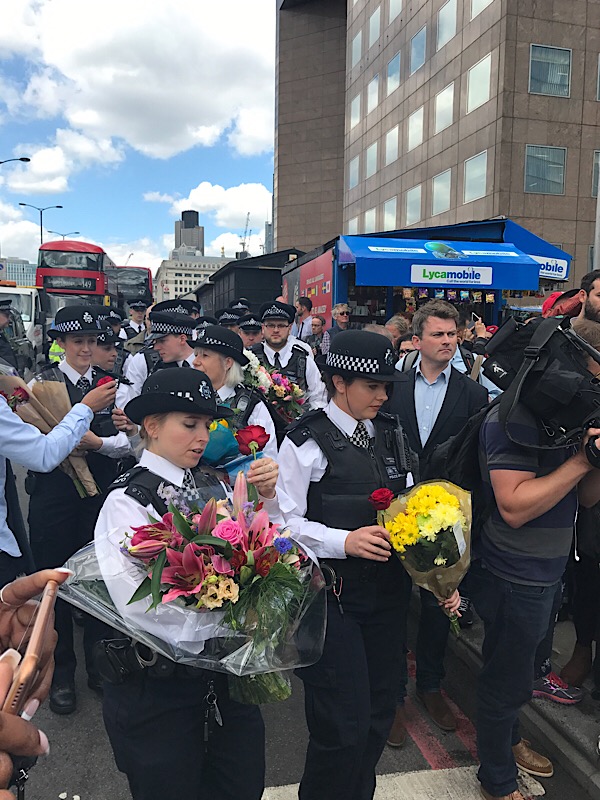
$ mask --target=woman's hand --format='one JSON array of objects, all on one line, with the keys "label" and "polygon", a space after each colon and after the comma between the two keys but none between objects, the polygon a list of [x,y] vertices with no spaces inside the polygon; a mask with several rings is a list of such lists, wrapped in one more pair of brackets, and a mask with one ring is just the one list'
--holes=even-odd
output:
[{"label": "woman's hand", "polygon": [[278,464],[268,456],[260,459],[253,461],[249,469],[247,477],[248,482],[254,485],[261,496],[267,499],[273,499],[276,495],[275,489],[278,476]]},{"label": "woman's hand", "polygon": [[86,432],[73,452],[76,456],[81,453],[75,451],[98,451],[102,445],[102,439],[98,436],[90,431]]},{"label": "woman's hand", "polygon": [[135,423],[131,422],[122,409],[114,408],[112,414],[112,419],[113,423],[119,432],[125,432],[128,437],[134,436],[138,431],[138,427]]},{"label": "woman's hand", "polygon": [[461,597],[457,589],[447,600],[442,601],[438,600],[439,605],[445,610],[460,617],[461,615],[458,610],[460,606]]}]

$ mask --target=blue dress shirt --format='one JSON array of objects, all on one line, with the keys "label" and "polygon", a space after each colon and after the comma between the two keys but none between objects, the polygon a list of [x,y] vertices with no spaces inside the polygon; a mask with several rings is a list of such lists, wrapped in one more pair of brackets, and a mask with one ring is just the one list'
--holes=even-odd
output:
[{"label": "blue dress shirt", "polygon": [[414,397],[415,409],[419,434],[423,448],[430,435],[445,398],[452,367],[450,363],[440,374],[434,382],[430,384],[421,371],[420,364],[416,366]]},{"label": "blue dress shirt", "polygon": [[55,468],[68,456],[88,430],[93,417],[93,412],[88,406],[78,403],[49,434],[44,435],[33,426],[22,421],[19,416],[10,409],[4,398],[0,397],[0,550],[17,558],[21,553],[14,536],[7,525],[7,506],[5,494],[6,466],[6,459],[10,459],[32,470],[39,472],[50,472]]}]

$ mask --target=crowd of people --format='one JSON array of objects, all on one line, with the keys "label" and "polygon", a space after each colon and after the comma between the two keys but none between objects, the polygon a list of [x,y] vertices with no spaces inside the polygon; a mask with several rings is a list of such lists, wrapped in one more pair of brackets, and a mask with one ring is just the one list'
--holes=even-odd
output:
[{"label": "crowd of people", "polygon": [[[456,611],[467,628],[477,612],[484,624],[483,667],[477,683],[477,735],[481,797],[523,800],[517,785],[517,768],[536,776],[552,777],[553,764],[519,735],[519,710],[533,695],[569,705],[581,701],[583,683],[592,671],[600,682],[600,659],[593,656],[600,609],[600,548],[597,543],[600,473],[592,461],[600,429],[590,428],[580,448],[536,450],[539,422],[528,408],[518,408],[519,445],[512,440],[498,412],[500,389],[481,372],[494,327],[462,318],[456,306],[434,299],[379,324],[351,325],[349,304],[334,305],[331,328],[303,296],[292,307],[280,297],[257,308],[243,297],[209,317],[190,299],[131,305],[127,321],[118,309],[72,305],[58,310],[51,332],[50,363],[41,376],[60,370],[73,408],[46,437],[22,421],[0,396],[0,637],[4,647],[19,645],[19,626],[3,623],[39,591],[50,570],[64,564],[83,545],[112,531],[116,537],[167,512],[165,486],[205,502],[232,494],[226,465],[238,455],[233,433],[248,425],[259,425],[270,436],[262,458],[252,462],[247,475],[272,519],[289,528],[294,539],[317,557],[327,583],[327,631],[320,661],[297,671],[303,682],[309,742],[299,793],[301,800],[372,799],[377,764],[386,745],[398,748],[406,742],[407,621],[412,585],[368,499],[378,487],[399,495],[415,483],[438,478],[435,452],[483,412],[478,451],[482,490],[491,508],[479,530],[473,531],[472,565],[458,592],[443,602],[422,588],[416,644],[416,694],[433,723],[444,731],[455,731],[458,722],[442,691],[450,612]],[[226,675],[178,665],[152,653],[141,659],[134,643],[116,633],[88,614],[83,615],[85,665],[89,687],[103,698],[105,724],[119,770],[126,773],[134,800],[167,797],[259,799],[264,791],[265,733],[260,709],[229,698]],[[52,712],[68,715],[77,709],[72,606],[58,599],[55,614],[56,641],[54,677],[32,696],[27,721],[48,690]],[[586,275],[579,293],[569,293],[574,328],[592,347],[600,347],[600,271]],[[572,574],[572,607],[577,635],[574,653],[559,677],[551,667],[552,637],[566,573]],[[249,378],[252,363],[286,378],[303,393],[301,411],[290,423]],[[48,744],[26,720],[0,726],[0,747],[11,753],[42,752]],[[99,492],[83,497],[59,464],[72,452],[84,456]],[[9,459],[28,467],[29,541],[25,535]],[[120,666],[120,680],[109,680],[97,661],[103,647]],[[219,722],[208,726],[207,704],[218,701]],[[553,295],[543,312],[556,314],[560,298]],[[23,579],[16,576],[34,569],[45,571]],[[595,376],[600,367],[590,358],[589,371]]]}]

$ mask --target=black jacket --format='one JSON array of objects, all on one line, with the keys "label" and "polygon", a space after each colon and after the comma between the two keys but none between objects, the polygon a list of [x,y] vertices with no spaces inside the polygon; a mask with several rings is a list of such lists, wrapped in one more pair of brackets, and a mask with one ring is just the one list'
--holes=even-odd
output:
[{"label": "black jacket", "polygon": [[419,457],[421,481],[437,477],[428,473],[428,463],[435,448],[450,437],[456,435],[473,415],[488,403],[488,393],[484,387],[452,367],[445,397],[441,408],[426,444],[422,446],[419,434],[414,398],[415,379],[416,371],[412,369],[401,374],[401,380],[394,383],[393,393],[384,410],[389,413],[398,415],[411,447]]}]

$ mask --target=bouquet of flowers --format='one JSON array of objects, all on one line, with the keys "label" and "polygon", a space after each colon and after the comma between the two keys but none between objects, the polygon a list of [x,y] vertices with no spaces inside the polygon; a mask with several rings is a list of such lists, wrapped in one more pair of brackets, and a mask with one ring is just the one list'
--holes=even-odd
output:
[{"label": "bouquet of flowers", "polygon": [[[470,493],[447,481],[430,481],[419,484],[391,503],[383,512],[384,524],[389,533],[392,546],[414,583],[430,591],[440,600],[448,599],[458,587],[470,565],[471,500]],[[459,634],[458,618],[456,614],[449,614],[454,633]]]},{"label": "bouquet of flowers", "polygon": [[290,693],[290,682],[281,672],[316,662],[322,651],[325,629],[325,594],[322,573],[288,535],[271,522],[258,500],[249,499],[245,476],[239,473],[235,484],[232,503],[211,499],[202,509],[194,508],[185,517],[172,502],[163,518],[135,528],[124,537],[113,530],[73,556],[66,565],[75,573],[60,590],[64,598],[176,662],[231,673],[230,693],[241,702],[260,703],[285,699]]},{"label": "bouquet of flowers", "polygon": [[264,394],[266,399],[287,423],[291,422],[300,417],[306,409],[302,408],[305,401],[304,393],[297,384],[293,383],[290,379],[274,370],[270,371],[260,364],[255,354],[245,349],[244,354],[249,358],[249,362],[244,368],[244,383]]},{"label": "bouquet of flowers", "polygon": [[[49,433],[72,408],[62,373],[57,368],[45,373],[43,379],[35,378],[31,388],[14,372],[13,367],[0,365],[0,393],[6,400],[11,408],[26,422],[31,424],[44,434]],[[83,456],[72,452],[59,467],[73,480],[80,497],[94,496],[98,494],[99,490]]]}]

